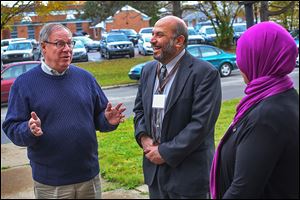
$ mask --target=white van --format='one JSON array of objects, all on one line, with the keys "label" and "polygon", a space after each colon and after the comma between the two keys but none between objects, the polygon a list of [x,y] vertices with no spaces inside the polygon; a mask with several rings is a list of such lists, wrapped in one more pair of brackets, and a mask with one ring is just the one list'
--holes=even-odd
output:
[{"label": "white van", "polygon": [[205,42],[209,44],[213,43],[215,41],[216,37],[216,33],[213,26],[208,26],[204,25],[206,26],[202,26],[199,31],[199,34],[203,36],[205,38]]},{"label": "white van", "polygon": [[1,54],[6,51],[7,47],[8,47],[10,42],[12,42],[22,40],[26,40],[26,38],[14,38],[10,39],[5,39],[1,40]]},{"label": "white van", "polygon": [[233,25],[233,32],[234,30],[233,43],[236,44],[237,44],[237,41],[240,37],[247,29],[246,23],[236,23],[234,24]]}]

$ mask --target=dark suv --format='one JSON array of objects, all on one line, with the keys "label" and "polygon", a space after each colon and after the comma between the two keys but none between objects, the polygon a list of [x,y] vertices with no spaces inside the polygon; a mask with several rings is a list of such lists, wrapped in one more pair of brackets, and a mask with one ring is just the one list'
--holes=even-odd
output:
[{"label": "dark suv", "polygon": [[124,33],[133,44],[136,45],[138,42],[139,37],[138,36],[137,32],[133,29],[114,29],[109,32],[111,33]]},{"label": "dark suv", "polygon": [[133,43],[129,40],[125,34],[121,33],[109,33],[109,34],[102,36],[102,38],[100,42],[101,49],[100,51],[101,57],[107,57],[105,58],[110,59],[114,56],[124,56],[129,55],[130,59],[132,57],[134,57],[134,47]]}]

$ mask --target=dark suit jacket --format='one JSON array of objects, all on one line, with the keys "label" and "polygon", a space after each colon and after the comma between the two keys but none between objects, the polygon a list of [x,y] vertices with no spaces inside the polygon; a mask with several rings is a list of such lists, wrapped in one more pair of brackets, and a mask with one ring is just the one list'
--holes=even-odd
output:
[{"label": "dark suit jacket", "polygon": [[[218,72],[212,65],[207,62],[199,60],[186,52],[181,62],[167,98],[166,103],[165,113],[162,126],[161,143],[159,146],[159,151],[166,163],[159,166],[152,163],[144,156],[143,163],[144,178],[146,184],[151,185],[157,170],[157,176],[165,190],[171,192],[183,195],[197,195],[205,193],[209,191],[209,173],[214,152],[214,126],[220,111],[221,99],[221,94],[220,77]],[[137,142],[141,145],[138,139],[141,133],[147,134],[151,137],[151,119],[153,92],[154,82],[155,84],[157,60],[145,65],[143,69],[134,109],[135,115],[134,119],[135,127],[135,135]]]}]

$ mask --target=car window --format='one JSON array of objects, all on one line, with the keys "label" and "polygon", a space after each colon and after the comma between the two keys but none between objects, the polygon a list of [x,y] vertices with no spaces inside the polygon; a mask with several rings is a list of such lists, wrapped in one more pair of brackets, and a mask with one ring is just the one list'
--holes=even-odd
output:
[{"label": "car window", "polygon": [[1,46],[8,46],[9,45],[9,41],[1,41]]},{"label": "car window", "polygon": [[203,46],[202,48],[201,46],[201,49],[202,57],[215,56],[219,54],[214,48],[208,47]]},{"label": "car window", "polygon": [[201,54],[198,47],[190,47],[186,50],[188,50],[190,54],[196,57],[201,57]]},{"label": "car window", "polygon": [[16,66],[8,68],[6,71],[4,71],[2,75],[1,74],[3,80],[11,79],[12,78],[16,78],[23,73],[23,64],[22,66],[18,65]]},{"label": "car window", "polygon": [[148,37],[144,39],[145,41],[146,42],[150,42],[152,40],[150,39],[152,38]]},{"label": "car window", "polygon": [[26,64],[25,66],[25,70],[26,72],[35,67],[39,65],[38,63],[34,63],[30,64]]},{"label": "car window", "polygon": [[150,33],[151,34],[152,33],[152,29],[144,29],[140,32],[144,34],[145,33]]},{"label": "car window", "polygon": [[196,31],[193,29],[188,29],[188,35],[197,35]]},{"label": "car window", "polygon": [[85,48],[83,43],[79,40],[77,41],[76,42],[74,48]]},{"label": "car window", "polygon": [[7,49],[8,50],[23,50],[32,49],[32,47],[31,43],[10,43]]},{"label": "car window", "polygon": [[216,34],[214,28],[207,28],[206,30],[206,34]]},{"label": "car window", "polygon": [[111,42],[124,41],[129,41],[129,39],[124,35],[111,35],[107,36],[107,42]]},{"label": "car window", "polygon": [[234,32],[245,32],[246,30],[246,25],[234,25],[233,28]]}]

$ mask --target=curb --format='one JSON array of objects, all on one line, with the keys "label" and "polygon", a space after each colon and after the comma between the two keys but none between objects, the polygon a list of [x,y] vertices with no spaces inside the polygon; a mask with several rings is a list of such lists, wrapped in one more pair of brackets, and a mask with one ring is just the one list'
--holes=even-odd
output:
[{"label": "curb", "polygon": [[138,83],[133,83],[131,84],[126,84],[120,85],[108,86],[100,87],[104,90],[111,89],[120,88],[132,86],[138,85]]}]

